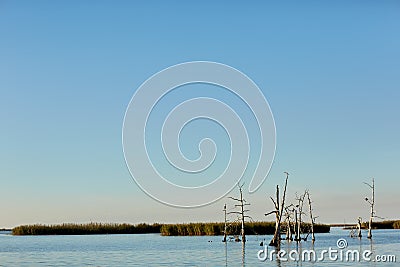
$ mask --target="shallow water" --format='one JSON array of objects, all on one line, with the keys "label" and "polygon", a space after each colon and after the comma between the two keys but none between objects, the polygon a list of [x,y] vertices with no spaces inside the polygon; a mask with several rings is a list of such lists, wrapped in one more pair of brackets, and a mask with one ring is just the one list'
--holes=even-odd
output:
[{"label": "shallow water", "polygon": [[[262,239],[269,241],[272,236],[248,236],[245,246],[240,243],[233,242],[221,243],[222,236],[180,237],[166,237],[155,234],[127,235],[54,236],[13,236],[6,232],[0,232],[0,266],[283,266],[398,266],[398,263],[366,261],[361,257],[360,261],[347,261],[345,256],[342,261],[329,259],[327,254],[322,261],[291,261],[287,255],[278,261],[275,256],[272,260],[259,261],[257,254],[260,250],[265,248],[260,246]],[[317,234],[314,246],[311,241],[303,242],[298,245],[294,242],[288,243],[282,242],[281,249],[288,253],[293,250],[292,255],[300,255],[305,250],[315,249],[318,260],[321,250],[332,248],[345,253],[349,250],[358,250],[361,256],[363,251],[372,250],[371,260],[377,255],[395,255],[397,261],[400,261],[400,230],[375,230],[372,242],[365,237],[361,240],[349,238],[349,232],[333,227],[330,234]],[[338,238],[345,238],[349,246],[340,250],[337,246]],[[271,252],[270,246],[267,253]]]}]

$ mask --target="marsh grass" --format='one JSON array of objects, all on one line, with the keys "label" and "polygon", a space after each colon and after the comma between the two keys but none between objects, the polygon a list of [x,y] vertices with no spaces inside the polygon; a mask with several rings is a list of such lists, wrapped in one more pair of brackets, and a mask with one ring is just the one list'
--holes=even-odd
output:
[{"label": "marsh grass", "polygon": [[398,221],[394,221],[393,226],[394,229],[400,229],[400,220]]},{"label": "marsh grass", "polygon": [[[211,236],[223,234],[224,227],[224,223],[213,222],[207,223],[197,223],[175,224],[147,224],[143,223],[134,225],[125,223],[121,224],[111,223],[95,223],[79,224],[67,223],[55,225],[33,224],[35,225],[22,225],[12,229],[12,235],[81,235],[104,234],[135,234],[158,233],[164,236],[201,236],[206,235]],[[248,235],[260,235],[273,234],[275,227],[274,222],[249,222],[245,224],[245,230]],[[228,235],[234,235],[240,233],[240,225],[236,223],[228,225]],[[315,232],[329,232],[330,228],[328,225],[318,224],[314,226]],[[307,232],[309,228],[309,224],[302,224],[303,232]]]},{"label": "marsh grass", "polygon": [[[166,236],[185,236],[198,235],[196,236],[205,235],[223,235],[224,227],[224,223],[213,222],[215,223],[198,223],[176,224],[165,224],[161,226],[160,234]],[[275,222],[249,222],[245,224],[245,232],[249,235],[272,235],[275,230]],[[240,225],[235,223],[229,225],[227,229],[228,235],[232,235],[239,234],[240,230]],[[330,226],[322,224],[317,224],[313,226],[316,233],[326,233],[330,231]],[[302,231],[306,233],[310,230],[310,225],[305,222],[302,226]],[[285,230],[283,225],[284,232]]]},{"label": "marsh grass", "polygon": [[131,224],[101,223],[75,224],[71,223],[63,223],[65,224],[53,225],[45,225],[41,224],[29,225],[24,225],[16,227],[12,229],[12,234],[15,235],[80,235],[103,234],[131,234],[154,233],[160,233],[161,224],[147,224],[143,223],[135,225]]},{"label": "marsh grass", "polygon": [[[388,220],[384,221],[378,222],[373,222],[372,224],[372,228],[375,229],[400,229],[400,220]],[[363,222],[362,224],[362,228],[367,229],[368,229],[368,222]]]}]

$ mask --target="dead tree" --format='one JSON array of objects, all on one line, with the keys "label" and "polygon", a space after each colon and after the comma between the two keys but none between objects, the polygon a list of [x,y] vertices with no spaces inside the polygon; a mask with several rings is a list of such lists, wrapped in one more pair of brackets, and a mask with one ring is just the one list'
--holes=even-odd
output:
[{"label": "dead tree", "polygon": [[362,218],[360,217],[358,217],[357,225],[358,233],[358,237],[361,238],[362,236],[362,230],[361,232],[362,224]]},{"label": "dead tree", "polygon": [[281,222],[285,203],[286,193],[289,174],[288,172],[285,172],[286,176],[285,182],[284,191],[282,199],[282,203],[279,202],[280,199],[279,194],[279,185],[276,186],[276,202],[271,196],[271,199],[274,205],[275,209],[275,210],[265,214],[265,216],[275,213],[275,220],[276,218],[275,226],[275,230],[274,235],[269,245],[272,246],[278,247],[280,243],[281,236],[280,235]]},{"label": "dead tree", "polygon": [[372,199],[370,200],[367,198],[364,199],[370,204],[370,216],[368,228],[368,234],[367,238],[370,239],[372,238],[372,221],[375,216],[374,206],[375,202],[375,191],[374,178],[372,178],[372,184],[369,184],[365,182],[363,183],[367,185],[371,188],[372,192]]},{"label": "dead tree", "polygon": [[308,201],[309,207],[309,213],[311,221],[311,226],[312,242],[316,241],[315,240],[314,229],[314,222],[315,218],[313,217],[312,210],[312,204],[309,192],[308,190],[304,193],[307,194]]},{"label": "dead tree", "polygon": [[298,202],[298,204],[296,206],[297,210],[295,210],[296,218],[296,223],[297,229],[295,237],[295,241],[301,241],[301,228],[302,218],[303,210],[302,212],[305,195],[306,194],[304,194],[299,197],[295,197]]},{"label": "dead tree", "polygon": [[294,226],[295,236],[294,240],[297,241],[301,240],[299,238],[298,223],[298,209],[296,208],[294,208],[295,224]]},{"label": "dead tree", "polygon": [[289,205],[290,206],[285,207],[285,213],[286,229],[286,240],[291,241],[293,240],[292,234],[291,217],[291,213],[295,211],[294,210],[293,208],[290,210],[289,208],[294,207],[293,206],[293,204]]},{"label": "dead tree", "polygon": [[227,218],[226,214],[227,216],[226,204],[224,204],[224,210],[223,208],[224,214],[224,236],[222,242],[226,242],[227,232]]},{"label": "dead tree", "polygon": [[236,201],[240,203],[241,204],[237,204],[234,206],[240,208],[240,211],[234,211],[227,213],[230,214],[239,214],[240,216],[241,226],[241,230],[242,242],[244,243],[246,242],[245,231],[244,226],[245,228],[245,218],[250,218],[252,217],[248,216],[244,214],[249,211],[244,208],[246,206],[251,204],[246,203],[246,201],[247,200],[243,199],[243,194],[242,189],[243,185],[239,186],[241,185],[238,184],[240,194],[240,198],[228,197],[231,199]]}]

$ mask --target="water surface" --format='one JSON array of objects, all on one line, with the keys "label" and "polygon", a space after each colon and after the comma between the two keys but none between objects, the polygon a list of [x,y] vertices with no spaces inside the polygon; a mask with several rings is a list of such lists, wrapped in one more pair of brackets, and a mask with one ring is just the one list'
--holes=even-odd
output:
[{"label": "water surface", "polygon": [[[397,266],[398,263],[367,262],[363,261],[357,262],[333,261],[327,258],[321,262],[297,261],[272,260],[260,261],[257,256],[258,251],[263,248],[259,244],[264,238],[268,242],[272,236],[249,236],[245,246],[240,243],[233,242],[221,243],[222,236],[178,237],[168,237],[157,234],[115,235],[51,236],[13,236],[8,232],[0,232],[0,266],[283,266]],[[318,254],[324,249],[338,249],[336,242],[340,238],[345,238],[349,245],[344,250],[357,250],[361,252],[365,250],[372,250],[373,255],[395,255],[397,260],[400,261],[400,230],[377,230],[373,232],[374,236],[372,242],[365,237],[360,240],[348,237],[348,232],[337,228],[332,228],[330,233],[316,235],[317,240],[313,246],[310,240],[300,244],[283,242],[281,249],[287,251],[295,250],[300,253],[307,249],[314,249]],[[269,247],[268,252],[273,248]]]}]

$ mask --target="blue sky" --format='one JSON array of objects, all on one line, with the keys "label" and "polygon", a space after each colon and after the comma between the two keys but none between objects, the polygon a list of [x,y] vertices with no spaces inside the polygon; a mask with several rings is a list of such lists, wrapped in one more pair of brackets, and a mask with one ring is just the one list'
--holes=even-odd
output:
[{"label": "blue sky", "polygon": [[132,1],[34,1],[0,1],[0,179],[1,227],[11,227],[19,224],[99,221],[118,222],[148,222],[213,221],[222,219],[221,210],[226,199],[204,208],[190,209],[171,208],[156,202],[141,191],[131,178],[124,161],[121,142],[121,135],[124,112],[135,90],[150,76],[171,65],[194,60],[216,61],[229,65],[245,73],[261,88],[273,111],[277,133],[277,147],[275,160],[269,176],[259,191],[247,197],[252,204],[251,213],[255,219],[263,219],[263,213],[273,208],[268,197],[273,194],[275,184],[283,182],[283,171],[290,171],[289,198],[308,187],[314,199],[316,212],[321,222],[354,222],[359,215],[367,219],[368,209],[362,198],[370,193],[363,182],[375,176],[377,187],[377,208],[379,216],[398,219],[399,210],[398,191],[400,184],[397,168],[400,157],[400,104],[400,31],[400,4],[396,1],[340,1],[270,2],[255,4],[174,1],[167,3],[154,1],[138,4]]}]

